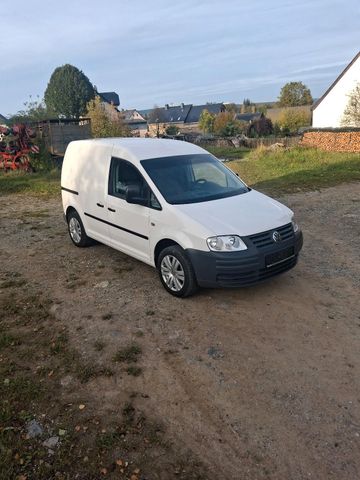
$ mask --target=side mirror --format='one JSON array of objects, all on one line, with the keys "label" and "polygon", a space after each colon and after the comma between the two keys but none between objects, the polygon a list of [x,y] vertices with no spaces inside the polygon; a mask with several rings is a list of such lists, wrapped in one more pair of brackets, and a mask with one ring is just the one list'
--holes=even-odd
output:
[{"label": "side mirror", "polygon": [[141,194],[141,190],[139,186],[137,185],[129,185],[126,190],[126,202],[132,204],[136,204],[146,206],[148,205],[148,199],[143,197]]}]

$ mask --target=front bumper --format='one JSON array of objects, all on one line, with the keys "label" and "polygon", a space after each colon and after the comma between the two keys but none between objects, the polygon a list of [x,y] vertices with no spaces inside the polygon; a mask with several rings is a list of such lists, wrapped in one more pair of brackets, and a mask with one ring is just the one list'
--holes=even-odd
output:
[{"label": "front bumper", "polygon": [[[235,252],[225,252],[203,251],[192,249],[187,249],[186,251],[192,263],[199,286],[212,288],[215,287],[236,287],[253,285],[291,269],[296,265],[299,253],[303,244],[303,239],[302,232],[298,231],[289,238],[282,241],[261,247],[255,246],[249,238],[243,238],[247,246],[247,250]],[[284,252],[286,258],[281,258]]]}]

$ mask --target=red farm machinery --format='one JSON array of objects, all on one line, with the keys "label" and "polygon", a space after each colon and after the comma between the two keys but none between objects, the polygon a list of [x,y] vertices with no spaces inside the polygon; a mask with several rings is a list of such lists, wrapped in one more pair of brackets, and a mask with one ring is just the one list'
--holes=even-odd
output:
[{"label": "red farm machinery", "polygon": [[30,153],[39,154],[39,147],[33,143],[32,139],[36,136],[35,131],[24,124],[18,124],[11,127],[3,126],[0,125],[0,169],[7,171],[8,170],[22,170],[28,172],[33,171],[30,161]]}]

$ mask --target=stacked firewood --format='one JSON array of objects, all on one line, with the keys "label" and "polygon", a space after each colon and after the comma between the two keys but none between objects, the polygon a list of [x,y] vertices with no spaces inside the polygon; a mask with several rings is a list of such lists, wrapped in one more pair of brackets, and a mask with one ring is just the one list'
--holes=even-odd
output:
[{"label": "stacked firewood", "polygon": [[341,152],[360,152],[360,131],[309,131],[304,133],[300,145],[317,148],[328,151]]}]

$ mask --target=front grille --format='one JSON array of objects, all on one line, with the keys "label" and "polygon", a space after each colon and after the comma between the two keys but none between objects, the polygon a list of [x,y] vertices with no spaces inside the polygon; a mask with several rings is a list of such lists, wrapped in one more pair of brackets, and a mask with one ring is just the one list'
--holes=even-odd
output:
[{"label": "front grille", "polygon": [[273,232],[276,231],[280,233],[281,237],[281,241],[290,240],[288,239],[294,238],[294,234],[293,230],[292,223],[290,223],[285,225],[278,228],[252,235],[248,237],[251,241],[253,245],[260,249],[273,245],[274,241],[272,237]]}]

